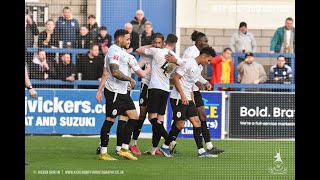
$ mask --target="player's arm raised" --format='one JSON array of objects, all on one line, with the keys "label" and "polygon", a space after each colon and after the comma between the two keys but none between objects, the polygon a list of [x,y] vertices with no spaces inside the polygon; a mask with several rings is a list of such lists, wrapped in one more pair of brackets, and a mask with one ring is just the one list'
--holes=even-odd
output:
[{"label": "player's arm raised", "polygon": [[166,56],[165,54],[165,58],[168,62],[173,63],[175,63],[179,65],[181,65],[184,61],[184,60],[178,57],[173,51],[169,51],[169,52]]},{"label": "player's arm raised", "polygon": [[141,47],[137,49],[136,48],[136,53],[139,54],[145,55],[146,53],[145,54],[145,49],[147,49],[153,47],[152,45],[146,45]]}]

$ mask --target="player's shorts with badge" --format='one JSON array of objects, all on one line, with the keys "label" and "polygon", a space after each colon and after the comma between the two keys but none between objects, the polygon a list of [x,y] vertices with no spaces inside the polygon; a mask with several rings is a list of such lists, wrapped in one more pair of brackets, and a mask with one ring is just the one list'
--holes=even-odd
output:
[{"label": "player's shorts with badge", "polygon": [[172,116],[173,120],[183,120],[187,119],[191,117],[198,116],[197,110],[195,105],[193,101],[189,101],[189,105],[184,105],[180,99],[174,99],[170,98],[170,102],[173,114]]},{"label": "player's shorts with badge", "polygon": [[168,96],[169,96],[169,92],[159,89],[148,89],[148,95],[147,108],[147,112],[150,113],[157,113],[161,115],[165,115],[165,112],[167,104]]},{"label": "player's shorts with badge", "polygon": [[130,94],[121,94],[112,92],[105,88],[104,90],[104,94],[106,99],[106,116],[108,117],[115,118],[120,115],[127,115],[124,113],[128,110],[132,110],[136,109]]},{"label": "player's shorts with badge", "polygon": [[147,106],[148,96],[148,86],[146,84],[142,83],[141,84],[140,92],[139,101],[139,106]]}]

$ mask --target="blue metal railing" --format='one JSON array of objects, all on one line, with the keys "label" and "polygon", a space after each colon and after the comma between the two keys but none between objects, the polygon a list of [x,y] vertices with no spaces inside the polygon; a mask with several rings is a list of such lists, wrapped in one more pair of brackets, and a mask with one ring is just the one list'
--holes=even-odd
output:
[{"label": "blue metal railing", "polygon": [[[69,53],[73,55],[71,55],[72,59],[72,63],[75,64],[76,64],[76,55],[79,54],[84,54],[88,53],[89,49],[80,49],[64,48],[40,48],[43,50],[47,53]],[[26,52],[33,52],[33,53],[38,51],[38,48],[27,48]]]},{"label": "blue metal railing", "polygon": [[[237,83],[231,84],[215,84],[214,90],[218,90],[219,87],[234,88],[262,88],[283,89],[287,89],[294,90],[295,86],[294,87],[295,80],[294,75],[295,77],[295,54],[276,53],[270,54],[272,53],[254,53],[255,58],[271,57],[274,58],[278,57],[279,55],[283,55],[287,58],[291,58],[291,66],[293,74],[292,75],[292,80],[291,85],[283,84],[241,84]],[[37,80],[33,79],[30,81],[34,84],[39,84],[62,85],[74,85],[74,88],[78,88],[78,85],[99,85],[99,82],[95,80],[84,80],[71,82],[59,80]],[[84,49],[62,48],[41,48],[47,53],[68,53],[72,54],[72,63],[76,65],[76,54],[86,54],[90,49]],[[239,63],[238,61],[238,57],[244,57],[245,53],[233,53],[232,55],[234,62],[234,78],[236,81],[238,74],[237,67]],[[134,74],[134,78],[137,83],[134,89],[140,89],[140,83],[136,74]],[[37,52],[38,48],[27,48],[26,51],[29,52]],[[208,65],[208,76],[212,74],[211,65]],[[134,52],[133,55],[139,60],[139,55]],[[221,52],[216,54],[222,54]]]},{"label": "blue metal railing", "polygon": [[[36,84],[59,85],[74,85],[74,88],[78,88],[78,85],[99,85],[99,82],[95,80],[84,80],[71,82],[59,80],[39,80],[33,79],[32,78],[31,83]],[[84,54],[88,53],[89,49],[66,48],[65,48],[40,48],[43,50],[47,53],[70,53],[72,58],[72,64],[76,64],[76,58],[77,54]],[[140,87],[140,83],[139,83],[137,75],[135,73],[134,78],[137,83],[137,84],[134,89],[139,89]],[[38,51],[38,48],[27,48],[26,51],[29,52],[33,53]],[[132,54],[137,58],[135,59],[139,59],[139,55],[134,52]]]},{"label": "blue metal railing", "polygon": [[49,85],[73,85],[75,90],[76,89],[77,89],[79,85],[95,85],[99,86],[99,81],[97,80],[76,80],[72,82],[68,81],[58,80],[49,79],[45,80],[32,79],[30,80],[33,85],[44,85],[42,84]]},{"label": "blue metal railing", "polygon": [[218,83],[214,84],[214,90],[218,91],[218,88],[237,88],[241,89],[252,88],[257,88],[274,89],[291,89],[289,90],[294,91],[295,89],[295,85],[293,84],[249,84],[231,83]]}]

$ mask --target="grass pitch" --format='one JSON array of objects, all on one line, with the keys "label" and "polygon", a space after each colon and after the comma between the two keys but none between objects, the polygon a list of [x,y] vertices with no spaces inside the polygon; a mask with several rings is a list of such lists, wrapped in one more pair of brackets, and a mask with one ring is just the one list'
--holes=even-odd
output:
[{"label": "grass pitch", "polygon": [[[118,161],[104,161],[98,160],[98,155],[94,153],[100,138],[71,137],[43,136],[26,136],[26,161],[30,164],[25,166],[25,175],[27,180],[35,180],[39,179],[43,180],[78,180],[82,179],[89,180],[101,179],[105,180],[114,179],[138,180],[149,179],[155,180],[160,179],[180,179],[184,180],[209,179],[223,180],[228,179],[240,180],[257,179],[295,179],[295,141],[263,140],[213,140],[213,145],[225,150],[224,154],[220,155],[216,158],[198,158],[196,145],[193,139],[178,139],[177,152],[173,158],[167,158],[163,156],[156,155],[156,156],[145,155],[137,156],[139,161],[131,161],[114,155],[116,140],[112,137],[109,142],[108,152],[112,156],[118,159]],[[151,139],[139,139],[138,144],[141,152],[148,150],[151,145]],[[281,166],[275,162],[275,157],[279,149],[282,162]],[[164,142],[161,139],[159,146]]]}]

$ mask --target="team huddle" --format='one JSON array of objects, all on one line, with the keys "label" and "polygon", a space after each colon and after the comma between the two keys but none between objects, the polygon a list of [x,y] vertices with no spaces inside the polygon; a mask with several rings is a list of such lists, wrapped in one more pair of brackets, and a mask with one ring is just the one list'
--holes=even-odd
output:
[{"label": "team huddle", "polygon": [[[96,98],[99,103],[102,99],[102,91],[104,88],[104,96],[106,100],[106,118],[101,128],[100,137],[100,142],[97,152],[100,160],[117,160],[109,155],[107,151],[109,140],[110,130],[115,121],[118,116],[117,137],[117,144],[115,154],[130,160],[135,160],[139,159],[132,154],[141,155],[137,142],[139,135],[147,114],[148,114],[148,119],[152,125],[152,147],[145,154],[155,155],[158,154],[167,157],[172,157],[176,150],[177,143],[176,140],[177,136],[184,127],[184,122],[187,118],[193,125],[193,131],[194,137],[198,150],[198,157],[215,157],[225,151],[214,147],[210,139],[210,132],[207,126],[205,110],[200,90],[210,90],[212,86],[201,74],[204,65],[209,64],[212,58],[216,56],[215,50],[208,46],[208,40],[205,34],[194,30],[191,38],[196,44],[186,49],[181,59],[173,50],[179,38],[174,34],[169,34],[164,42],[162,33],[155,33],[152,38],[152,45],[147,45],[139,48],[135,51],[140,55],[139,63],[134,56],[126,52],[124,48],[130,46],[130,36],[129,32],[123,29],[118,29],[114,35],[115,42],[108,50],[105,60],[103,75],[97,93]],[[139,102],[140,110],[139,116],[130,95],[131,88],[132,90],[136,83],[130,75],[133,70],[141,79],[141,85]],[[170,102],[173,114],[173,122],[169,134],[166,130],[163,125],[168,96],[170,95]],[[170,78],[172,78],[174,86],[170,94]],[[158,148],[161,137],[166,141]],[[203,138],[206,145],[206,151],[203,145]]]}]

